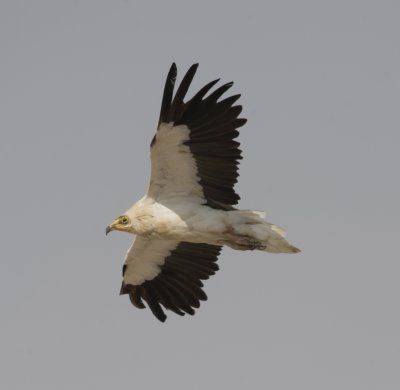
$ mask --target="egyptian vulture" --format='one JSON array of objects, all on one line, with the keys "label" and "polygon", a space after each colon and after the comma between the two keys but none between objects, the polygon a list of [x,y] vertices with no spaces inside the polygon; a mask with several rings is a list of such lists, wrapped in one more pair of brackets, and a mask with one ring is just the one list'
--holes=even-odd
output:
[{"label": "egyptian vulture", "polygon": [[123,268],[123,280],[120,294],[128,294],[133,305],[139,308],[145,308],[144,301],[162,323],[166,320],[165,308],[179,315],[194,314],[201,301],[208,299],[203,290],[203,281],[218,270],[217,259],[224,245],[237,250],[258,250],[275,253],[295,253],[300,251],[285,239],[283,229],[265,221],[263,212],[248,210],[239,210],[234,207],[240,198],[233,188],[237,181],[239,161],[242,157],[239,142],[235,141],[239,133],[238,129],[246,123],[246,119],[239,117],[243,107],[235,104],[240,94],[220,99],[234,83],[227,83],[209,92],[220,79],[212,81],[199,90],[190,100],[183,101],[199,64],[192,65],[183,78],[175,94],[174,87],[178,69],[173,62],[166,79],[157,131],[151,143],[151,178],[147,194],[122,215],[115,219],[106,229],[106,234],[115,229],[136,235],[136,239],[128,251]]}]

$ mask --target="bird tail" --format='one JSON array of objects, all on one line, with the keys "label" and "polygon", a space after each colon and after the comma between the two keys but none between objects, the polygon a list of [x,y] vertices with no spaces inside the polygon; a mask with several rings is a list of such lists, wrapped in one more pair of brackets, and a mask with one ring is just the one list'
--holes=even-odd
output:
[{"label": "bird tail", "polygon": [[266,245],[264,251],[274,253],[297,253],[301,250],[290,244],[285,237],[285,230],[278,226],[267,222],[264,222],[263,226],[267,225],[267,230],[271,230],[268,233],[268,237],[261,242]]},{"label": "bird tail", "polygon": [[231,225],[235,233],[243,237],[248,237],[259,243],[257,249],[272,253],[297,253],[301,250],[290,244],[285,237],[286,234],[284,229],[274,224],[272,224],[264,220],[266,212],[250,210],[234,210],[233,220]]}]

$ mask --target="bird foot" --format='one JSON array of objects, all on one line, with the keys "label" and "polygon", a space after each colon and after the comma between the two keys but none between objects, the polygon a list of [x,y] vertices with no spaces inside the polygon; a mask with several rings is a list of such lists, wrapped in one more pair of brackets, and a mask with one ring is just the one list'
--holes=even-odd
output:
[{"label": "bird foot", "polygon": [[265,250],[266,246],[264,245],[259,241],[247,236],[238,236],[234,235],[228,238],[230,238],[230,239],[223,242],[224,244],[229,246],[234,249],[239,250]]}]

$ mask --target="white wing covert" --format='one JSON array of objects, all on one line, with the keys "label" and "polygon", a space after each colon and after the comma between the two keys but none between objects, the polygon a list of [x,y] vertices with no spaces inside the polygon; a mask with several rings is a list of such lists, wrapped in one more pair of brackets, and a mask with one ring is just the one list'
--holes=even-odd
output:
[{"label": "white wing covert", "polygon": [[147,303],[152,312],[163,323],[167,319],[162,307],[181,315],[188,314],[194,315],[194,308],[199,308],[201,299],[206,301],[207,297],[202,289],[203,285],[202,280],[207,279],[218,270],[217,259],[222,247],[205,244],[197,244],[151,238],[144,238],[138,236],[127,254],[123,270],[123,280],[120,294],[128,294],[133,305],[139,308],[145,308],[143,300]]},{"label": "white wing covert", "polygon": [[233,83],[224,84],[205,97],[210,90],[220,79],[214,80],[205,86],[189,100],[183,101],[199,64],[192,65],[184,77],[174,96],[173,94],[177,71],[176,65],[172,64],[165,85],[159,121],[158,130],[151,143],[151,157],[152,167],[150,184],[148,195],[157,200],[165,196],[172,196],[182,194],[186,196],[200,196],[208,206],[219,209],[229,209],[238,202],[240,198],[233,188],[237,181],[239,161],[242,157],[238,142],[233,140],[240,134],[237,129],[246,123],[246,119],[238,117],[242,110],[242,106],[233,104],[239,99],[240,95],[234,95],[219,101],[224,93],[231,87]]}]

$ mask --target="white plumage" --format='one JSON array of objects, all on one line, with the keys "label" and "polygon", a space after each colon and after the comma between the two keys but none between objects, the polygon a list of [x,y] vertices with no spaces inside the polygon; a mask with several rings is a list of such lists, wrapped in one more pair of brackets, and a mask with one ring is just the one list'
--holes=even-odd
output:
[{"label": "white plumage", "polygon": [[164,322],[166,318],[163,308],[171,310],[178,314],[194,314],[194,309],[200,306],[200,300],[206,300],[201,280],[206,279],[218,269],[216,261],[222,246],[226,245],[238,250],[261,250],[274,253],[295,253],[300,251],[285,240],[283,229],[264,221],[264,212],[249,210],[238,210],[233,207],[239,199],[233,188],[238,176],[237,169],[241,153],[238,142],[234,141],[238,134],[237,129],[247,121],[238,117],[242,106],[233,106],[240,94],[222,100],[218,99],[233,83],[225,84],[206,97],[207,93],[218,80],[213,81],[200,90],[190,101],[183,101],[197,68],[197,64],[192,66],[183,79],[174,97],[173,92],[177,69],[173,63],[168,75],[165,87],[158,129],[151,146],[151,177],[148,193],[108,227],[106,231],[123,230],[138,236],[126,255],[121,294],[129,294],[132,303],[139,308],[145,307],[143,299],[158,319]]}]

